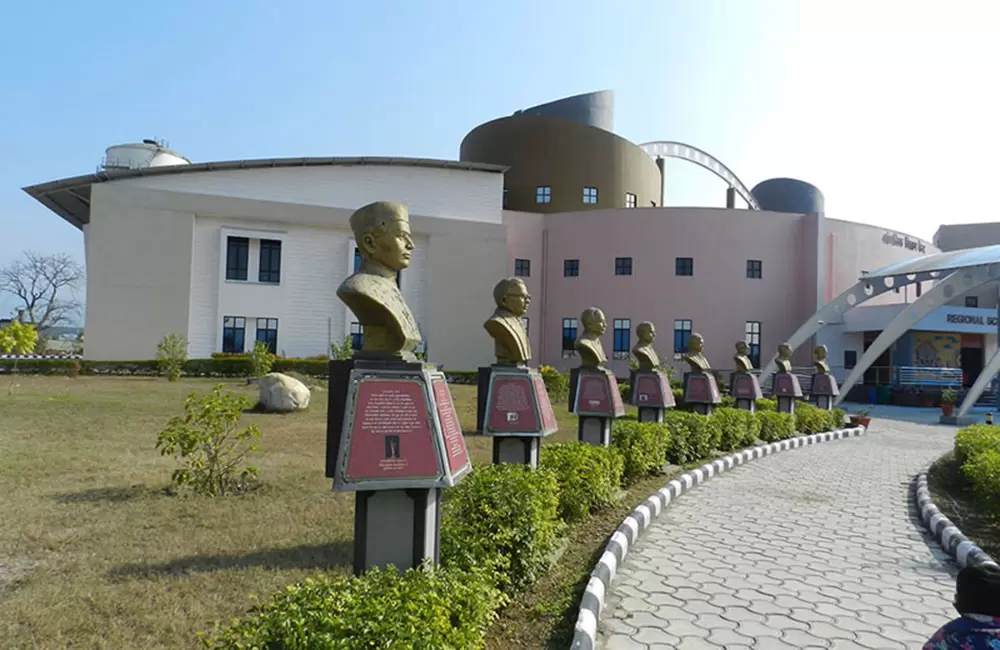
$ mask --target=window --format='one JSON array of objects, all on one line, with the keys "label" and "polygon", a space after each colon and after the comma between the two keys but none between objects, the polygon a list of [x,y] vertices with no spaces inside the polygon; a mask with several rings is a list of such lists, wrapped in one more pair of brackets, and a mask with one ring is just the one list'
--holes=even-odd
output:
[{"label": "window", "polygon": [[922,293],[922,284],[920,283],[916,283],[916,297],[920,297]]},{"label": "window", "polygon": [[578,322],[576,318],[564,318],[562,325],[562,358],[572,357],[576,356],[575,343],[577,338]]},{"label": "window", "polygon": [[524,328],[526,334],[530,334],[530,325],[529,318],[525,316],[520,319]]},{"label": "window", "polygon": [[617,360],[628,360],[630,357],[630,334],[631,328],[630,319],[614,319],[613,324],[613,358]]},{"label": "window", "polygon": [[359,322],[351,322],[350,327],[350,334],[352,350],[361,350],[363,347],[363,329]]},{"label": "window", "polygon": [[506,187],[503,188],[502,199],[502,208],[506,208],[508,204],[509,189]]},{"label": "window", "polygon": [[674,320],[674,354],[679,355],[687,351],[688,341],[690,337],[692,329],[692,320]]},{"label": "window", "polygon": [[632,193],[625,193],[625,208],[636,208],[637,199],[636,195]]},{"label": "window", "polygon": [[551,186],[538,186],[536,189],[536,203],[541,204],[547,204],[551,202]]},{"label": "window", "polygon": [[852,369],[856,366],[857,362],[857,352],[853,350],[844,350],[844,367],[847,369]]},{"label": "window", "polygon": [[619,257],[615,259],[615,275],[624,276],[632,276],[632,257]]},{"label": "window", "polygon": [[978,307],[978,296],[965,296],[965,307],[976,308]]},{"label": "window", "polygon": [[679,257],[675,259],[675,274],[678,276],[693,276],[693,258],[685,257]]},{"label": "window", "polygon": [[245,351],[244,345],[245,337],[245,317],[230,317],[226,316],[224,320],[222,349],[222,353],[241,354]]},{"label": "window", "polygon": [[247,281],[248,275],[249,238],[244,237],[237,237],[229,236],[227,239],[227,250],[226,279],[230,280]]},{"label": "window", "polygon": [[578,277],[579,273],[579,259],[568,259],[564,261],[564,277]]},{"label": "window", "polygon": [[257,318],[256,325],[256,340],[266,343],[269,349],[272,354],[277,354],[277,336],[278,320],[273,318]]},{"label": "window", "polygon": [[514,275],[518,277],[530,277],[530,260],[524,259],[515,259],[514,264]]},{"label": "window", "polygon": [[747,260],[746,273],[746,278],[757,279],[762,279],[762,260]]},{"label": "window", "polygon": [[754,321],[747,321],[745,324],[745,341],[749,348],[749,357],[754,367],[760,368],[760,359],[761,323]]},{"label": "window", "polygon": [[269,240],[261,239],[260,244],[259,282],[264,283],[280,283],[280,278],[281,254],[282,242],[277,240]]},{"label": "window", "polygon": [[583,204],[598,204],[598,189],[594,187],[583,187]]}]

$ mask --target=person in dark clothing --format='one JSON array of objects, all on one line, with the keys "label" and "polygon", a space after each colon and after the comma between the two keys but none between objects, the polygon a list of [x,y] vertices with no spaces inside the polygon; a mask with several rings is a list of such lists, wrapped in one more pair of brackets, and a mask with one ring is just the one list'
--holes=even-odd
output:
[{"label": "person in dark clothing", "polygon": [[923,650],[959,650],[1000,649],[1000,567],[992,563],[984,563],[973,566],[967,566],[958,573],[955,605],[960,617],[948,623],[936,632],[923,647]]}]

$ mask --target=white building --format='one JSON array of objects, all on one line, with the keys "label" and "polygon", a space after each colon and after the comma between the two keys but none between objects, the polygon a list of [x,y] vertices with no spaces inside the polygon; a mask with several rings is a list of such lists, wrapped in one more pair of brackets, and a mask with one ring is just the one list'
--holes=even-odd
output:
[{"label": "white building", "polygon": [[28,193],[84,232],[87,276],[85,358],[108,360],[133,360],[154,358],[157,343],[168,333],[187,337],[190,358],[205,358],[216,352],[238,352],[251,348],[255,340],[271,341],[277,354],[290,357],[326,356],[330,345],[359,330],[352,315],[335,294],[337,286],[354,270],[355,244],[347,219],[356,208],[376,200],[398,201],[408,205],[415,247],[411,266],[400,274],[401,289],[421,327],[429,359],[450,369],[472,369],[492,361],[492,346],[481,325],[493,310],[492,289],[507,267],[506,233],[502,220],[503,167],[472,163],[390,158],[273,159],[193,164],[180,157],[163,166],[123,163],[92,175],[65,179],[26,188]]}]

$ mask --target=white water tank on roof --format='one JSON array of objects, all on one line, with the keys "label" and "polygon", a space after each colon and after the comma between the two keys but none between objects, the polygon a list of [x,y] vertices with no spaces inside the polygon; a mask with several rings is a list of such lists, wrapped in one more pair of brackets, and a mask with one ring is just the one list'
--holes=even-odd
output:
[{"label": "white water tank on roof", "polygon": [[102,168],[106,170],[123,170],[172,165],[182,165],[191,164],[190,160],[167,148],[154,140],[144,140],[140,143],[132,143],[112,146],[107,148]]}]

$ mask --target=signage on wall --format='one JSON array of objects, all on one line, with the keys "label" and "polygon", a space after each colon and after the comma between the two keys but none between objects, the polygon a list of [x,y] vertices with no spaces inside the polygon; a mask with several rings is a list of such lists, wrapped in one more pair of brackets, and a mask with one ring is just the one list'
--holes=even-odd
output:
[{"label": "signage on wall", "polygon": [[913,239],[907,236],[902,236],[897,233],[890,231],[886,231],[882,237],[882,242],[886,245],[905,248],[909,250],[915,250],[920,253],[925,253],[925,245],[922,241]]},{"label": "signage on wall", "polygon": [[950,313],[946,314],[946,322],[954,324],[967,324],[989,326],[996,326],[998,322],[997,316],[987,316]]}]

